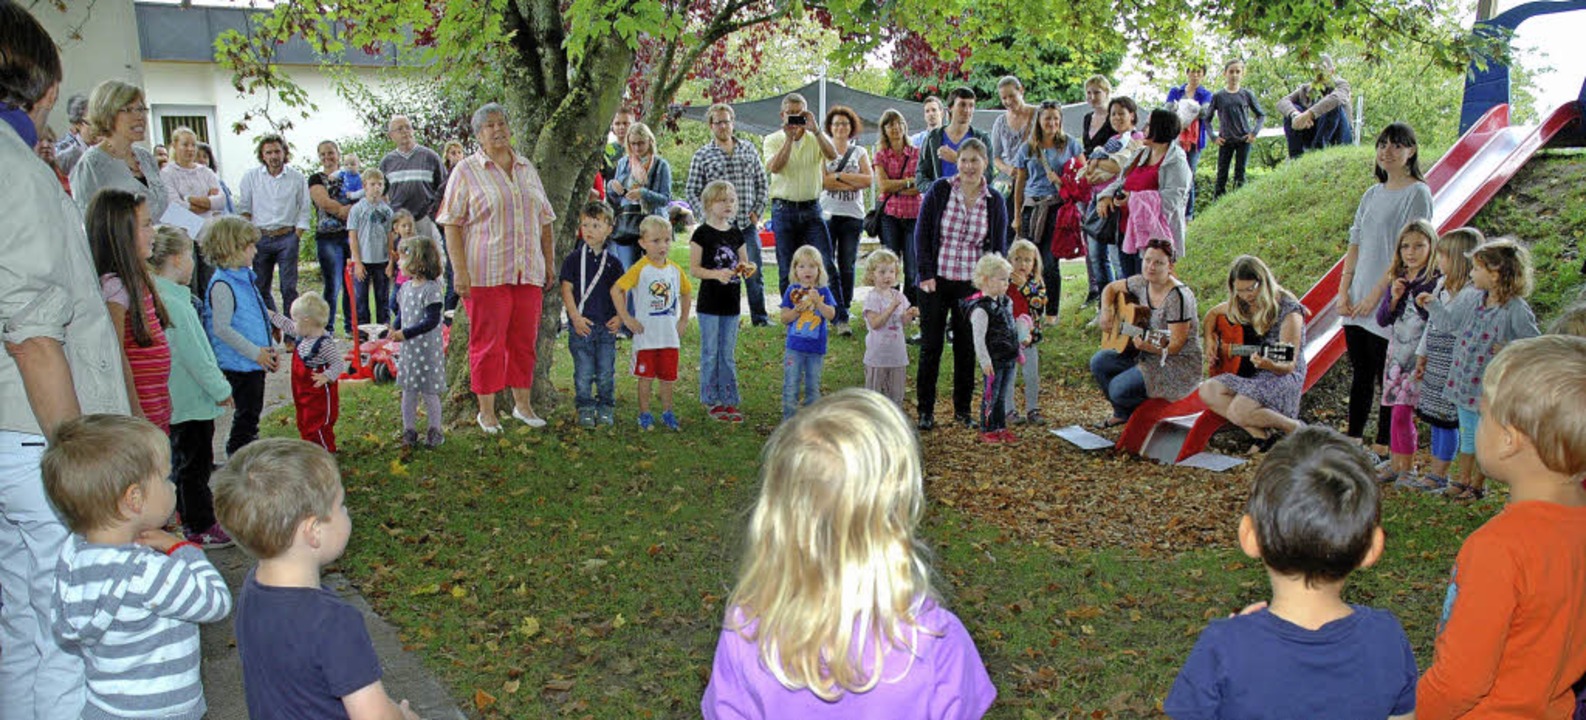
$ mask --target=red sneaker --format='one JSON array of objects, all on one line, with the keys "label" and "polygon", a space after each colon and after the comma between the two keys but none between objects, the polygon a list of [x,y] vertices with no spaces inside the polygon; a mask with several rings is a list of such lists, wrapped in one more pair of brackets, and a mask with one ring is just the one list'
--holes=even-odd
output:
[{"label": "red sneaker", "polygon": [[727,419],[725,415],[726,410],[725,406],[717,405],[709,407],[708,414],[712,419],[720,421],[726,421]]},{"label": "red sneaker", "polygon": [[990,431],[981,433],[980,436],[981,442],[987,444],[999,444],[1005,442],[1001,431]]},{"label": "red sneaker", "polygon": [[743,415],[736,406],[725,406],[724,411],[725,419],[732,423],[741,423],[745,420]]}]

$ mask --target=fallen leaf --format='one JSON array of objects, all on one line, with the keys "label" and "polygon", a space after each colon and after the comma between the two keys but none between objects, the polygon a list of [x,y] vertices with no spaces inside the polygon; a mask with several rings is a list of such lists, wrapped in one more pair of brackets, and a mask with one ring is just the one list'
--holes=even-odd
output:
[{"label": "fallen leaf", "polygon": [[504,683],[502,688],[505,693],[510,694],[515,694],[519,689],[522,681],[514,679],[515,680],[509,680]]},{"label": "fallen leaf", "polygon": [[540,632],[541,626],[537,618],[529,616],[522,619],[518,628],[517,632],[527,638],[535,636]]},{"label": "fallen leaf", "polygon": [[476,709],[482,712],[496,702],[497,698],[481,689],[476,689],[473,699]]}]

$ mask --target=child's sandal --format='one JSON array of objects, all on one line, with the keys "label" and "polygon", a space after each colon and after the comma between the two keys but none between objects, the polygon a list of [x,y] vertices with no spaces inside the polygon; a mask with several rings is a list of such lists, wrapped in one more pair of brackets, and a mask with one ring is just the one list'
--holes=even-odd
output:
[{"label": "child's sandal", "polygon": [[1444,496],[1451,500],[1458,501],[1478,501],[1484,499],[1485,495],[1484,489],[1462,483],[1455,481],[1450,481],[1447,487],[1449,491],[1444,493]]}]

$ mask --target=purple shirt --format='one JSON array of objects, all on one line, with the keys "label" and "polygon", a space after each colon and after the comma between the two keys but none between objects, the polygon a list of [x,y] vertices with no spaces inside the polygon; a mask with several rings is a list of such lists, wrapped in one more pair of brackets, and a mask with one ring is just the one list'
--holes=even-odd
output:
[{"label": "purple shirt", "polygon": [[[889,647],[882,663],[883,679],[869,691],[859,694],[846,693],[834,702],[826,702],[807,689],[788,690],[760,662],[758,648],[735,629],[724,628],[719,639],[711,677],[700,708],[706,720],[744,718],[790,718],[838,717],[853,720],[907,718],[920,720],[981,718],[997,696],[972,639],[956,616],[927,599],[920,611],[914,636],[904,635],[915,644],[915,653]],[[740,610],[733,609],[729,618],[741,619]],[[741,632],[750,633],[755,625],[751,624]]]}]

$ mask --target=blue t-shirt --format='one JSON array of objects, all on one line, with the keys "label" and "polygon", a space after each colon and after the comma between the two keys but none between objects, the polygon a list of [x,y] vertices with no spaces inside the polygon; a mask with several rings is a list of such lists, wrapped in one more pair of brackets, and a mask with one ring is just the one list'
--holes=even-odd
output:
[{"label": "blue t-shirt", "polygon": [[[941,146],[957,151],[962,143],[973,135],[968,132],[956,142],[951,138],[949,133],[943,130]],[[958,170],[956,162],[951,162],[944,160],[940,160],[940,175],[938,179],[948,179],[958,174]]]},{"label": "blue t-shirt", "polygon": [[1355,720],[1406,714],[1415,710],[1417,667],[1409,641],[1397,618],[1391,612],[1353,604],[1353,613],[1312,632],[1264,610],[1248,615],[1212,621],[1199,637],[1164,702],[1164,711],[1175,720],[1219,719],[1242,720],[1293,718]]},{"label": "blue t-shirt", "polygon": [[[788,324],[786,348],[794,351],[812,354],[823,355],[827,352],[828,324],[825,317],[814,311],[805,311],[796,319]],[[832,306],[836,305],[835,297],[827,287],[809,288],[793,283],[784,295],[781,308],[792,309],[798,304],[794,301],[795,294],[818,290],[825,304]]]},{"label": "blue t-shirt", "polygon": [[234,632],[243,670],[244,690],[250,717],[260,720],[274,720],[278,718],[348,718],[341,698],[382,679],[382,668],[364,624],[362,614],[328,589],[289,588],[260,585],[250,570],[237,601],[234,620]]},{"label": "blue t-shirt", "polygon": [[587,243],[580,241],[578,247],[566,256],[560,269],[559,280],[572,285],[572,294],[575,304],[587,294],[581,314],[592,323],[601,326],[617,314],[611,296],[611,290],[617,280],[622,277],[625,270],[621,262],[612,251],[609,243],[605,244],[600,252],[596,253]]}]

